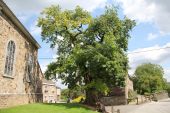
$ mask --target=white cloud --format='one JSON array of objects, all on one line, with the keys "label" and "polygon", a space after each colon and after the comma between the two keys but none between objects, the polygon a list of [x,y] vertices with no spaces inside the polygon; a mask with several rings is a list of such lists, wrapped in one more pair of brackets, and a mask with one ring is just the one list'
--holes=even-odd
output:
[{"label": "white cloud", "polygon": [[85,9],[89,11],[92,11],[96,9],[96,8],[100,8],[105,6],[105,3],[108,1],[106,0],[3,0],[17,13],[27,13],[25,12],[37,13],[41,12],[44,8],[52,5],[57,5],[59,4],[62,8],[67,9],[71,9],[76,8],[74,7],[78,5]]},{"label": "white cloud", "polygon": [[159,34],[149,33],[147,37],[148,40],[153,40],[159,37]]},{"label": "white cloud", "polygon": [[153,15],[155,8],[155,4],[152,4],[148,5],[148,3],[144,0],[117,0],[120,2],[123,9],[124,13],[125,14],[129,17],[133,19],[137,20],[141,22],[145,22],[150,21],[154,18],[153,16],[155,15]]},{"label": "white cloud", "polygon": [[[34,17],[38,17],[41,11],[43,11],[43,9],[52,5],[59,5],[64,9],[72,9],[76,7],[78,5],[82,7],[84,9],[92,12],[94,10],[98,8],[103,8],[105,5],[107,1],[108,0],[4,0],[5,2],[10,8],[17,16],[22,23],[27,24],[27,20],[32,19],[33,15]],[[36,22],[33,22],[29,29],[31,34],[35,36],[40,35],[41,31],[41,29],[36,26]]]},{"label": "white cloud", "polygon": [[34,24],[31,25],[30,30],[29,30],[32,35],[35,36],[42,34],[41,33],[41,28],[37,26],[37,21],[35,21]]},{"label": "white cloud", "polygon": [[[163,66],[170,63],[170,48],[166,48],[167,47],[170,47],[170,43],[165,44],[167,45],[162,46],[156,45],[152,47],[143,48],[137,49],[133,51],[129,52],[128,56],[129,60],[129,64],[131,69],[130,68],[129,73],[130,75],[133,74],[137,66],[143,63],[149,63],[147,62],[158,64],[162,66]],[[165,70],[165,75],[168,75],[166,74],[170,72],[170,71]],[[170,77],[167,79],[170,80]],[[159,48],[163,48],[162,49],[161,49]],[[167,49],[163,49],[164,48],[165,48]]]},{"label": "white cloud", "polygon": [[116,1],[120,2],[123,9],[124,14],[128,16],[129,18],[137,20],[139,22],[150,22],[155,24],[160,31],[160,32],[165,33],[170,33],[170,23],[169,19],[170,15],[170,9],[169,4],[170,6],[170,1],[168,0],[118,0]]},{"label": "white cloud", "polygon": [[63,83],[62,85],[62,81],[63,80],[59,79],[56,81],[56,85],[61,88],[64,89],[68,88],[67,87],[67,85],[66,87]]},{"label": "white cloud", "polygon": [[26,21],[33,18],[34,17],[38,17],[43,10],[44,8],[49,7],[52,5],[61,5],[59,6],[63,9],[73,9],[78,5],[84,9],[88,11],[93,12],[95,9],[100,8],[104,8],[107,2],[107,0],[4,0],[4,1],[8,6],[17,16],[21,22],[26,23]]}]

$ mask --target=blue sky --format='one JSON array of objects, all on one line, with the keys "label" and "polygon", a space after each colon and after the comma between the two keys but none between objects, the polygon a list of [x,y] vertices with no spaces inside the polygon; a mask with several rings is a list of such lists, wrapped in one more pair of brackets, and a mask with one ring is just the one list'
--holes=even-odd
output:
[{"label": "blue sky", "polygon": [[[129,60],[129,64],[131,68],[128,73],[132,75],[137,66],[143,63],[149,62],[154,63],[161,65],[164,69],[165,74],[165,78],[170,82],[170,49],[166,49],[154,50],[155,49],[170,47],[170,23],[169,19],[170,15],[170,7],[169,9],[170,1],[168,0],[112,0],[57,0],[26,0],[28,1],[22,0],[4,0],[6,3],[16,15],[23,24],[39,43],[41,45],[41,49],[39,49],[39,58],[55,58],[56,54],[55,53],[55,49],[53,50],[49,48],[49,45],[44,42],[42,42],[40,32],[41,34],[41,29],[36,26],[36,22],[38,17],[43,9],[48,6],[58,4],[64,9],[73,9],[77,5],[79,5],[85,9],[91,12],[93,16],[100,15],[103,11],[106,4],[116,4],[116,6],[119,6],[119,10],[118,10],[120,18],[122,18],[126,15],[130,19],[136,20],[137,24],[135,28],[132,30],[131,35],[132,38],[129,41],[129,49],[128,53]],[[52,60],[46,59],[39,59],[40,64],[43,71],[45,71],[46,67]],[[135,53],[134,52],[151,50],[153,49],[154,51]],[[60,87],[64,87],[60,82],[59,80],[58,84]]]}]

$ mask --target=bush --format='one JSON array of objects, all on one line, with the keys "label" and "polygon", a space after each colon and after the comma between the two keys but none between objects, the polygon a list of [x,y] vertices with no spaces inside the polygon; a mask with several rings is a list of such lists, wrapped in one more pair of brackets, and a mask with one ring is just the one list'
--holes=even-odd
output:
[{"label": "bush", "polygon": [[85,100],[85,96],[80,96],[72,100],[72,103],[83,103],[81,102]]},{"label": "bush", "polygon": [[170,98],[170,85],[167,86],[167,91]]}]

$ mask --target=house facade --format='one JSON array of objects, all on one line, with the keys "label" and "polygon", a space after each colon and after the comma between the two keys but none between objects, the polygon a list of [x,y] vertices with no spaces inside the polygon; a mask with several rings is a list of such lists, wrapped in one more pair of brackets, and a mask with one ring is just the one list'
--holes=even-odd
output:
[{"label": "house facade", "polygon": [[0,0],[0,108],[4,107],[8,107],[18,105],[26,104],[36,102],[42,102],[42,81],[43,75],[40,68],[37,57],[38,53],[39,45],[36,41],[21,23],[13,13],[8,7],[2,0]]},{"label": "house facade", "polygon": [[42,87],[43,91],[43,102],[46,103],[55,103],[60,102],[61,93],[61,89],[55,85],[55,83],[51,81],[47,80],[44,79],[43,82],[43,89]]}]

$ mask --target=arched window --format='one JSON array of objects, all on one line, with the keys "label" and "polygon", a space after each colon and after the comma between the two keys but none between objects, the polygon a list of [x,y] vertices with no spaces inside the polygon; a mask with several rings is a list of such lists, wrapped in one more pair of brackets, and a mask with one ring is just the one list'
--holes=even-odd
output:
[{"label": "arched window", "polygon": [[11,76],[12,76],[13,71],[14,59],[15,49],[15,45],[14,41],[9,41],[7,48],[7,52],[5,66],[5,74]]},{"label": "arched window", "polygon": [[31,80],[34,68],[34,58],[32,53],[28,53],[30,54],[27,54],[27,58],[26,67],[26,78],[27,82],[31,82]]}]

